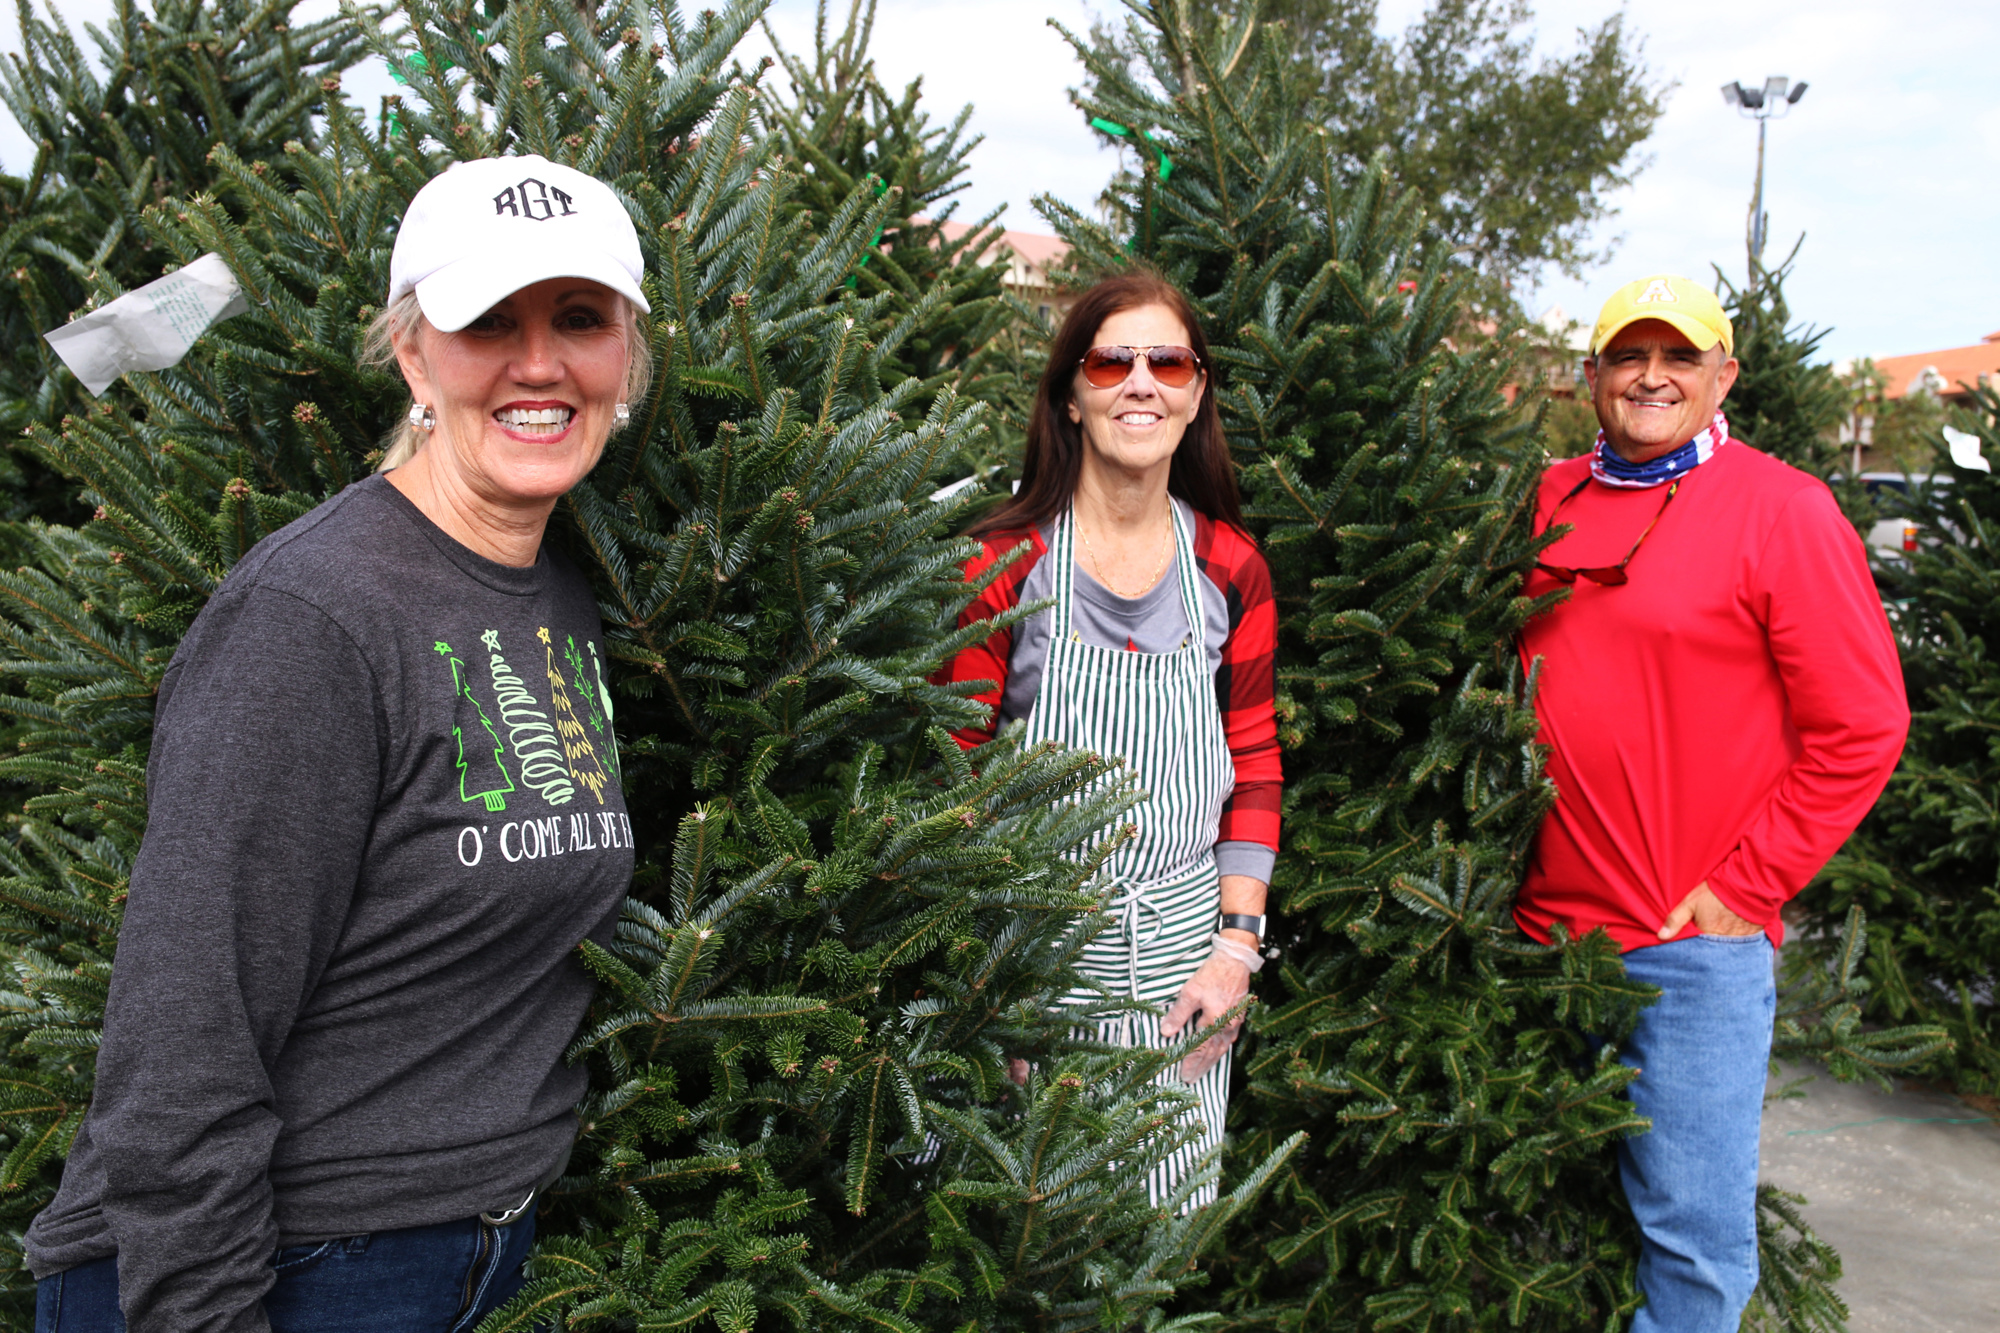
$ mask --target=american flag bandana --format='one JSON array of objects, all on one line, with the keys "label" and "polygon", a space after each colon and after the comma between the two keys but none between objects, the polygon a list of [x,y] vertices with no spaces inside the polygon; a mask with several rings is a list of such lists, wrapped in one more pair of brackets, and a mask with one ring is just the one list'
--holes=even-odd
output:
[{"label": "american flag bandana", "polygon": [[1709,427],[1680,448],[1644,463],[1636,464],[1626,461],[1611,448],[1603,431],[1598,432],[1591,459],[1591,474],[1600,483],[1617,488],[1648,488],[1658,486],[1685,474],[1706,461],[1730,439],[1726,417],[1717,410]]}]

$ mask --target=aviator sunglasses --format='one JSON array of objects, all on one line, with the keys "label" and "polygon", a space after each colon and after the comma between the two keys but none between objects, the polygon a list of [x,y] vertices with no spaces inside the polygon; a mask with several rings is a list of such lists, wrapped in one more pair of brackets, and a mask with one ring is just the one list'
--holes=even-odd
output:
[{"label": "aviator sunglasses", "polygon": [[[1581,577],[1604,586],[1621,586],[1628,583],[1627,567],[1640,546],[1658,523],[1685,477],[1671,483],[1659,509],[1620,562],[1614,566],[1575,568],[1536,563],[1536,568],[1565,584],[1572,584]],[[1593,478],[1587,476],[1554,505],[1544,529],[1544,535],[1553,527],[1562,507],[1583,490]]]},{"label": "aviator sunglasses", "polygon": [[1094,387],[1107,388],[1121,384],[1130,374],[1137,361],[1143,357],[1153,378],[1162,385],[1177,388],[1190,384],[1200,370],[1201,360],[1193,350],[1185,346],[1163,345],[1136,347],[1121,345],[1093,346],[1079,361],[1085,380]]}]

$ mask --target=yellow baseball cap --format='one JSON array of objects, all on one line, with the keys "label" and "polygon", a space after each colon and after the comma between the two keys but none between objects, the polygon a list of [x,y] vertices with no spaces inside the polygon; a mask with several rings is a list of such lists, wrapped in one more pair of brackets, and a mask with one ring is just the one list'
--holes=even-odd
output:
[{"label": "yellow baseball cap", "polygon": [[1618,289],[1604,304],[1592,336],[1589,353],[1595,357],[1621,329],[1643,320],[1661,320],[1685,334],[1698,350],[1705,351],[1720,343],[1727,355],[1733,355],[1733,327],[1714,293],[1696,282],[1676,275],[1655,275],[1636,280]]}]

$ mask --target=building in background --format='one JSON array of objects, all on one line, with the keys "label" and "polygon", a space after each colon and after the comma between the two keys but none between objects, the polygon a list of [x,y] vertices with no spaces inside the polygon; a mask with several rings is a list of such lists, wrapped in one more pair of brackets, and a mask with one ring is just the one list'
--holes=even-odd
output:
[{"label": "building in background", "polygon": [[1588,358],[1591,328],[1571,318],[1560,305],[1551,305],[1535,322],[1540,335],[1536,340],[1543,375],[1549,396],[1566,400],[1588,395],[1583,376],[1583,361]]},{"label": "building in background", "polygon": [[1929,393],[1951,403],[1964,404],[1970,400],[1969,387],[1988,387],[2000,373],[2000,331],[1989,333],[1977,344],[1943,350],[1878,358],[1873,364],[1883,377],[1882,398],[1893,401],[1912,393]]},{"label": "building in background", "polygon": [[1973,390],[2000,386],[2000,331],[1995,331],[1976,344],[1934,351],[1835,362],[1832,370],[1848,387],[1851,406],[1838,438],[1849,451],[1849,467],[1856,472],[1926,468],[1949,408],[1969,405]]},{"label": "building in background", "polygon": [[[1051,270],[1058,267],[1071,248],[1057,236],[1031,232],[1006,230],[981,258],[986,264],[1005,263],[1009,269],[1002,281],[1008,291],[1033,307],[1046,323],[1053,327],[1077,297],[1075,291],[1059,290],[1051,277]],[[973,229],[964,223],[944,221],[940,228],[947,240],[955,241]]]}]

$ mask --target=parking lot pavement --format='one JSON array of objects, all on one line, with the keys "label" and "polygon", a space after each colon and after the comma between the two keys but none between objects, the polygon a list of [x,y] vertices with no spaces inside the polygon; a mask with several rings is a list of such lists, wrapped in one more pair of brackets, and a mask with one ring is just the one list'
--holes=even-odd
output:
[{"label": "parking lot pavement", "polygon": [[1767,1102],[1762,1133],[1762,1179],[1809,1200],[1803,1212],[1816,1230],[1839,1250],[1845,1266],[1838,1291],[1851,1308],[1850,1333],[1993,1333],[2000,1328],[2000,1126],[1958,1098],[1905,1086],[1891,1095],[1867,1086],[1838,1083],[1822,1069],[1809,1066],[1788,1069],[1773,1087],[1810,1073],[1804,1099]]}]

